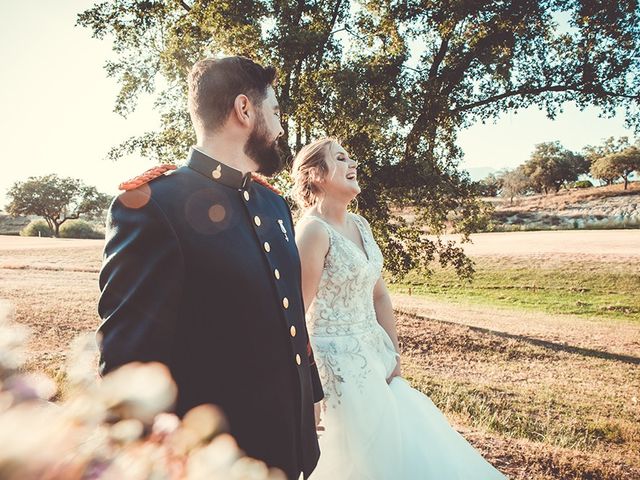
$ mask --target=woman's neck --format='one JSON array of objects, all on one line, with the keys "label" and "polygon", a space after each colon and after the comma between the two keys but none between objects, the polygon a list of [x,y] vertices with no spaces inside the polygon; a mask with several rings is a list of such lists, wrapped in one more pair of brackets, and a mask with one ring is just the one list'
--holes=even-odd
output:
[{"label": "woman's neck", "polygon": [[310,213],[318,215],[332,224],[340,226],[346,226],[347,210],[348,204],[335,199],[321,199],[310,209]]}]

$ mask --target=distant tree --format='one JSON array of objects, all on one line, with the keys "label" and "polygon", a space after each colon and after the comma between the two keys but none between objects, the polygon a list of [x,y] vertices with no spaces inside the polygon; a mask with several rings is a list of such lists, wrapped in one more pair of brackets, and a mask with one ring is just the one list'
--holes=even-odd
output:
[{"label": "distant tree", "polygon": [[585,155],[591,164],[590,172],[591,176],[602,181],[607,185],[611,184],[618,178],[623,178],[626,190],[627,188],[629,175],[638,169],[635,158],[640,147],[640,137],[636,142],[635,146],[632,146],[628,136],[623,136],[618,138],[610,137],[605,140],[601,145],[584,147]]},{"label": "distant tree", "polygon": [[498,194],[502,186],[502,182],[500,177],[493,173],[490,173],[484,178],[477,182],[476,183],[478,190],[478,194],[482,196],[491,197],[496,197]]},{"label": "distant tree", "polygon": [[630,175],[635,171],[640,171],[640,149],[634,146],[631,146],[620,152],[607,155],[598,159],[592,164],[591,171],[592,177],[601,179],[610,184],[617,178],[622,178],[624,182],[624,189],[628,189],[628,180]]},{"label": "distant tree", "polygon": [[590,175],[594,178],[599,180],[606,185],[611,185],[619,176],[614,164],[611,160],[611,155],[605,155],[594,159],[591,164],[590,171]]},{"label": "distant tree", "polygon": [[16,182],[6,194],[10,201],[6,208],[7,212],[13,216],[22,215],[37,215],[43,217],[57,238],[58,238],[60,226],[68,220],[77,219],[82,215],[90,217],[100,214],[108,205],[111,199],[108,195],[98,192],[96,188],[84,184],[80,179],[58,177],[54,174],[38,177],[29,177],[25,182]]},{"label": "distant tree", "polygon": [[590,163],[592,163],[599,158],[615,153],[619,153],[630,146],[629,136],[623,136],[616,138],[612,136],[604,140],[601,145],[593,146],[589,145],[584,148],[584,155]]},{"label": "distant tree", "polygon": [[584,156],[572,152],[566,149],[557,141],[537,144],[530,158],[522,167],[523,173],[530,178],[531,183],[536,192],[541,192],[548,193],[549,190],[553,190],[557,193],[561,187],[568,182],[575,181],[581,174],[589,172],[589,162]]},{"label": "distant tree", "polygon": [[510,198],[510,204],[513,204],[513,199],[515,196],[522,195],[531,189],[531,182],[529,177],[524,172],[522,166],[512,170],[507,170],[500,174],[501,188],[500,192],[502,196]]}]

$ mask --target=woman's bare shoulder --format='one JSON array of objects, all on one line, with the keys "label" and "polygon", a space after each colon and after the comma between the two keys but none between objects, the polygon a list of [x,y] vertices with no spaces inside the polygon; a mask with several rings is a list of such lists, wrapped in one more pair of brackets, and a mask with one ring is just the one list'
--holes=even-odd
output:
[{"label": "woman's bare shoulder", "polygon": [[328,249],[330,242],[329,234],[326,226],[324,225],[322,220],[312,215],[305,215],[299,219],[296,225],[296,242],[299,247],[325,247],[325,251]]}]

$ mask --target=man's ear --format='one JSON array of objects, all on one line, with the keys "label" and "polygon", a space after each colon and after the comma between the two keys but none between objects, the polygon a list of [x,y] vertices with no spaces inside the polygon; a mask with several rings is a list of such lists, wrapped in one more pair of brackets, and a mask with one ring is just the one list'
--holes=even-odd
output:
[{"label": "man's ear", "polygon": [[251,102],[247,96],[243,94],[241,94],[235,97],[233,113],[238,121],[243,125],[250,127],[252,122],[253,111],[253,107]]}]

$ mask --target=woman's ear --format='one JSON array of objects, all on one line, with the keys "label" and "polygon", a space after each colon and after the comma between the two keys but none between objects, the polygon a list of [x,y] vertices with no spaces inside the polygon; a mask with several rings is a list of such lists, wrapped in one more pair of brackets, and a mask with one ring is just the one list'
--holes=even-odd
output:
[{"label": "woman's ear", "polygon": [[312,185],[317,191],[313,193],[318,193],[323,191],[322,185],[323,185],[325,179],[323,173],[321,169],[317,167],[312,167],[309,172],[309,180]]},{"label": "woman's ear", "polygon": [[253,113],[252,110],[252,105],[248,97],[243,94],[241,94],[235,97],[234,104],[233,113],[236,119],[243,125],[250,127],[251,125]]}]

